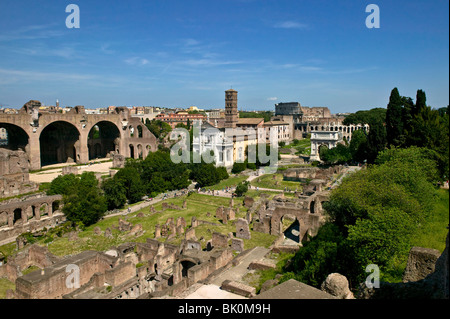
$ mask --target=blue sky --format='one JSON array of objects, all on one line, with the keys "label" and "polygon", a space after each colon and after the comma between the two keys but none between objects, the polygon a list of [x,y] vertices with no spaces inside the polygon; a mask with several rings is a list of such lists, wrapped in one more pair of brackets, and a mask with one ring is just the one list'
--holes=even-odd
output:
[{"label": "blue sky", "polygon": [[[326,0],[224,0],[195,1],[161,0],[105,1],[101,0],[35,1],[0,0],[0,105],[20,107],[31,98],[52,106],[58,98],[62,105],[84,105],[89,108],[117,105],[197,106],[203,108],[224,107],[224,91],[231,87],[239,92],[239,108],[245,110],[261,109],[272,110],[275,103],[297,101],[306,106],[328,106],[333,113],[348,112],[386,106],[391,89],[398,86],[401,95],[415,97],[417,89],[425,89],[429,105],[438,108],[449,104],[449,0],[370,0]],[[365,8],[370,2],[380,6],[380,29],[368,29],[365,24],[366,16]],[[66,28],[66,5],[76,3],[80,9],[80,29]]]}]

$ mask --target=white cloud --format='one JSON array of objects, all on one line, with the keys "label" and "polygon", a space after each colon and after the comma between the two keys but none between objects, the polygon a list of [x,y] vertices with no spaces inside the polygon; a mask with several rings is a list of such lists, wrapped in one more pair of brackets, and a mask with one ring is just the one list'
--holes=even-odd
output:
[{"label": "white cloud", "polygon": [[144,58],[136,57],[131,57],[133,58],[126,59],[124,62],[129,65],[134,65],[141,66],[145,65],[149,63],[149,60],[148,60]]},{"label": "white cloud", "polygon": [[280,22],[274,25],[275,28],[294,29],[306,29],[308,26],[305,24],[293,21],[283,21],[285,22]]},{"label": "white cloud", "polygon": [[266,101],[275,101],[279,99],[276,97],[270,97],[266,99],[268,100]]},{"label": "white cloud", "polygon": [[64,36],[64,32],[60,30],[51,30],[56,25],[52,24],[47,25],[36,25],[26,26],[6,33],[0,34],[0,41],[4,41],[27,40],[35,40],[52,38]]},{"label": "white cloud", "polygon": [[222,61],[221,60],[203,59],[190,59],[181,62],[179,63],[192,67],[203,66],[207,67],[211,66],[230,65],[243,63],[240,61],[230,61],[226,60]]}]

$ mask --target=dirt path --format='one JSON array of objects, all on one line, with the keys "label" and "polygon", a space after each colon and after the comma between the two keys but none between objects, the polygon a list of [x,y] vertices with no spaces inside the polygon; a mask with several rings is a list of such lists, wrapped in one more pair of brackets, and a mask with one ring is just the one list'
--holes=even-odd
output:
[{"label": "dirt path", "polygon": [[[38,183],[50,182],[57,177],[62,174],[62,165],[54,165],[58,167],[56,168],[47,170],[33,173],[29,174],[30,181]],[[108,162],[103,162],[95,164],[90,165],[76,166],[78,169],[78,173],[81,174],[84,172],[92,172],[105,174],[109,174],[109,172],[112,167],[112,161]],[[50,166],[45,168],[50,168]]]}]

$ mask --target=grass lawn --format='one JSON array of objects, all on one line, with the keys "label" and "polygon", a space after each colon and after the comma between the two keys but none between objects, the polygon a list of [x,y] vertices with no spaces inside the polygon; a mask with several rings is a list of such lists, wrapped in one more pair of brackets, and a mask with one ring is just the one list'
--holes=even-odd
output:
[{"label": "grass lawn", "polygon": [[240,183],[244,181],[249,177],[247,176],[232,176],[227,179],[222,181],[215,185],[206,187],[204,188],[208,189],[217,190],[221,190],[226,187],[229,186],[236,186]]},{"label": "grass lawn", "polygon": [[[201,224],[196,229],[196,236],[198,240],[203,236],[202,246],[206,248],[206,242],[212,238],[212,233],[215,231],[225,234],[231,232],[235,233],[236,229],[229,221],[227,225],[222,225],[220,221],[214,217],[216,210],[220,205],[228,206],[231,199],[194,193],[189,196],[185,196],[166,200],[165,202],[174,204],[182,207],[183,201],[187,199],[187,208],[179,210],[167,209],[164,212],[152,214],[149,207],[128,215],[126,219],[134,225],[141,224],[145,233],[138,237],[119,232],[119,230],[113,227],[118,225],[119,216],[104,219],[95,224],[88,227],[83,231],[78,234],[79,239],[70,242],[67,237],[55,237],[53,241],[48,244],[49,251],[58,256],[62,256],[70,254],[76,254],[86,250],[94,250],[103,251],[126,242],[145,242],[147,238],[154,238],[155,224],[164,224],[170,216],[176,220],[179,217],[183,217],[186,221],[187,227],[190,227],[192,217],[195,216],[199,220],[204,220],[218,225]],[[264,234],[252,231],[252,238],[249,240],[244,240],[245,250],[257,246],[269,247],[276,237],[268,234]],[[234,198],[234,204],[236,208],[239,204],[240,209],[239,214],[236,214],[236,219],[245,217],[247,209],[241,206],[244,198]],[[113,238],[107,238],[102,235],[94,235],[94,227],[99,227],[103,232],[109,227],[112,231]],[[184,239],[184,235],[180,235],[168,242],[177,245]],[[162,210],[162,201],[154,205],[156,211]],[[144,217],[136,217],[140,212],[144,213]],[[160,241],[166,241],[162,237]]]},{"label": "grass lawn", "polygon": [[[433,211],[427,221],[416,233],[413,237],[410,244],[411,248],[415,246],[420,247],[436,249],[442,253],[445,248],[446,237],[448,233],[447,227],[449,223],[449,194],[448,190],[441,189],[437,191],[439,196],[437,200]],[[389,282],[402,282],[402,277],[407,263],[408,255],[406,252],[406,255],[399,259],[394,261],[391,269],[386,270],[384,274],[382,272],[382,280],[385,280]]]},{"label": "grass lawn", "polygon": [[296,144],[292,143],[287,147],[293,148],[298,152],[296,153],[300,153],[304,155],[310,155],[311,151],[311,143],[310,139],[301,139],[303,140],[298,140]]},{"label": "grass lawn", "polygon": [[431,215],[427,220],[427,221],[413,239],[412,246],[416,246],[437,249],[442,253],[445,248],[445,243],[448,232],[447,226],[449,225],[449,191],[441,188],[438,192],[439,197]]},{"label": "grass lawn", "polygon": [[0,277],[0,299],[5,299],[6,295],[6,291],[9,289],[11,289],[15,290],[15,283],[14,283],[10,281],[6,278]]},{"label": "grass lawn", "polygon": [[[288,181],[284,181],[283,178],[283,174],[267,174],[254,179],[251,183],[252,187],[257,187],[273,189],[284,190],[285,188],[286,187],[294,191],[297,189],[300,191],[302,190],[302,186],[300,182]],[[278,182],[278,185],[275,184]],[[275,175],[275,180],[274,178]]]}]

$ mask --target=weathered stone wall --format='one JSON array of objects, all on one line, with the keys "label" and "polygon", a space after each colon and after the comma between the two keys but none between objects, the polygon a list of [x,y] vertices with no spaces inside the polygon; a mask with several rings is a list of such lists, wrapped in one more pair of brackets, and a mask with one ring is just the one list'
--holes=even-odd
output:
[{"label": "weathered stone wall", "polygon": [[65,268],[69,265],[75,265],[79,267],[80,281],[80,285],[87,283],[96,272],[104,272],[111,267],[111,258],[101,253],[94,251],[86,251],[74,256],[66,259],[49,267],[45,268],[43,272],[39,271],[35,271],[24,276],[20,277],[16,280],[16,296],[18,299],[55,298],[62,298],[62,296],[69,293],[76,288],[69,288],[66,282],[68,274]]}]

